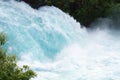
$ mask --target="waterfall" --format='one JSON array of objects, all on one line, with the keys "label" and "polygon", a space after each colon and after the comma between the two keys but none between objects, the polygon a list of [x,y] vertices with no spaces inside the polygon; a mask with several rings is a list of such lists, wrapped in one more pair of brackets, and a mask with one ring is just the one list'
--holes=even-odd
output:
[{"label": "waterfall", "polygon": [[[17,63],[20,67],[21,66],[25,64],[30,66],[30,67],[39,75],[35,78],[31,80],[120,80],[120,32],[115,30],[109,29],[108,28],[110,23],[108,19],[108,21],[103,21],[101,24],[93,25],[99,28],[91,30],[90,29],[82,28],[79,22],[78,22],[72,17],[68,14],[65,13],[59,9],[53,6],[46,6],[39,8],[39,10],[32,9],[30,6],[23,2],[17,2],[12,0],[10,1],[5,1],[1,0],[0,3],[0,32],[5,32],[6,35],[7,33],[7,40],[8,40],[4,47],[8,49],[9,54],[14,54],[19,57],[19,59]],[[102,28],[105,27],[107,28]]]}]

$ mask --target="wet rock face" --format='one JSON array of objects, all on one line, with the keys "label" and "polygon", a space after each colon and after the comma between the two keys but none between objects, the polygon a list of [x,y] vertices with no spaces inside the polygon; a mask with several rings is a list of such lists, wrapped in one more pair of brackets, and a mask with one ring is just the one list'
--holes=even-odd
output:
[{"label": "wet rock face", "polygon": [[32,8],[37,9],[41,6],[42,6],[46,5],[47,1],[48,0],[21,0],[19,1],[23,1],[29,4]]}]

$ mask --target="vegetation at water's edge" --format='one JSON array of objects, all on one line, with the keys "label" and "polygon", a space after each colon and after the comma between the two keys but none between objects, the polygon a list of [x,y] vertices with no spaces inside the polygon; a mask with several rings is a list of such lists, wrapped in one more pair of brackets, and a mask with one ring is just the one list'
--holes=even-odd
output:
[{"label": "vegetation at water's edge", "polygon": [[7,54],[7,53],[2,47],[6,42],[6,37],[4,33],[0,33],[0,80],[29,80],[37,75],[36,74],[36,73],[29,68],[29,66],[25,65],[21,68],[17,66],[16,61],[16,57],[15,56],[11,56]]},{"label": "vegetation at water's edge", "polygon": [[32,5],[30,6],[37,9],[41,6],[46,5],[44,4],[49,5],[53,5],[59,8],[68,13],[72,16],[83,25],[87,26],[88,28],[89,26],[89,25],[97,19],[101,17],[105,18],[106,17],[112,13],[110,13],[111,11],[109,10],[113,9],[113,7],[120,4],[120,0],[58,0],[60,1],[56,0],[16,0],[19,1],[24,1],[30,5]]},{"label": "vegetation at water's edge", "polygon": [[119,4],[120,4],[120,0],[59,0],[61,1],[53,0],[48,0],[47,3],[49,5],[53,5],[59,7],[59,8],[73,16],[78,21],[82,24],[86,26],[88,26],[98,18],[103,17],[103,18],[106,17],[111,14],[110,11],[111,13],[110,9]]}]

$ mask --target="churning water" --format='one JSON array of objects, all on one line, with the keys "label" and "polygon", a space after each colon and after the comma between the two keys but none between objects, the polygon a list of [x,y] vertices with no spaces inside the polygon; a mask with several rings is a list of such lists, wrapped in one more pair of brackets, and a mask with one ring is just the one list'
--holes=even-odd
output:
[{"label": "churning water", "polygon": [[[31,80],[120,80],[120,35],[119,31],[112,30],[106,29],[108,28],[102,29],[88,30],[85,28],[81,28],[81,27],[80,23],[79,23],[67,14],[63,12],[59,9],[55,7],[51,6],[51,7],[48,6],[40,8],[39,10],[35,10],[26,4],[22,2],[18,2],[12,1],[6,2],[0,1],[0,32],[3,32],[2,31],[6,33],[8,37],[8,41],[5,46],[6,47],[8,48],[9,53],[13,53],[17,55],[19,58],[18,64],[21,66],[21,65],[26,64],[30,66],[31,68],[37,72],[38,76]],[[98,25],[96,26],[105,27],[109,27],[109,20]]]}]

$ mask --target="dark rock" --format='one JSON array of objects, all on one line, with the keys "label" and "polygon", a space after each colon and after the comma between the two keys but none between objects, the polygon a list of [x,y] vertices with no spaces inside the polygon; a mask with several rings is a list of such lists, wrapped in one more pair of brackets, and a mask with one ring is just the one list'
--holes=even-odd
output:
[{"label": "dark rock", "polygon": [[23,1],[30,5],[32,8],[37,9],[41,6],[42,6],[46,5],[47,1],[48,0],[21,0],[19,1]]}]

